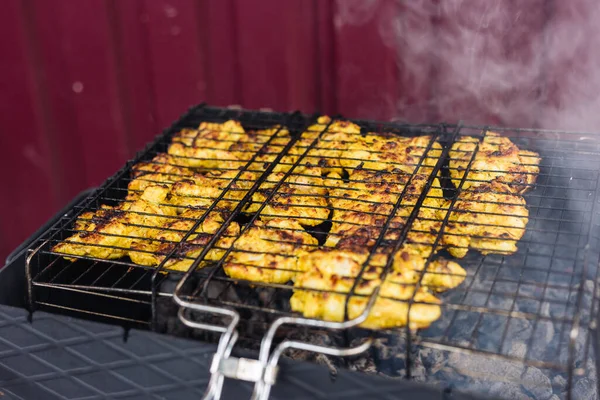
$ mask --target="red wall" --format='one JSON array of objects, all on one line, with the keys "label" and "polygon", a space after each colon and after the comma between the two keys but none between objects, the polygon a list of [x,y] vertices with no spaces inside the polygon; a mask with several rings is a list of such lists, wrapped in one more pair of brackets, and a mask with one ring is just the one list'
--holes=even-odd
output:
[{"label": "red wall", "polygon": [[[3,184],[0,199],[0,259],[82,189],[97,185],[192,104],[204,101],[214,105],[238,104],[248,108],[269,107],[281,111],[298,109],[377,119],[403,118],[413,121],[466,121],[536,125],[541,111],[532,106],[560,100],[560,81],[553,79],[571,68],[543,56],[552,40],[539,33],[560,16],[583,18],[594,3],[590,0],[563,1],[529,0],[525,10],[519,0],[483,1],[301,0],[4,0],[0,20],[0,164]],[[508,70],[498,72],[488,61],[507,60]],[[527,76],[518,81],[520,70],[510,71],[511,66],[527,65]],[[520,83],[506,90],[506,83],[515,79]],[[477,52],[478,61],[473,63],[473,47]]]}]

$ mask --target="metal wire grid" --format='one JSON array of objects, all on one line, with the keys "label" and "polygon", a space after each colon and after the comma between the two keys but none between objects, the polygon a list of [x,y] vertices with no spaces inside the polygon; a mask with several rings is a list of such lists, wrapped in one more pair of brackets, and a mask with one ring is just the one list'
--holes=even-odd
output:
[{"label": "metal wire grid", "polygon": [[[509,256],[487,255],[472,252],[462,261],[462,266],[470,266],[468,279],[457,289],[442,296],[447,316],[419,335],[418,345],[446,350],[482,353],[492,357],[499,356],[542,368],[551,368],[568,372],[570,381],[573,373],[584,373],[574,368],[576,356],[585,364],[589,355],[589,344],[581,354],[576,354],[577,335],[583,335],[588,344],[590,325],[593,321],[591,310],[582,306],[585,297],[595,297],[595,293],[585,281],[596,283],[598,259],[598,222],[597,199],[600,146],[597,141],[580,141],[580,134],[539,132],[523,130],[501,130],[502,135],[508,137],[521,148],[539,151],[542,157],[538,179],[531,191],[524,195],[529,211],[529,222],[524,236],[519,240],[517,253]],[[559,331],[552,344],[544,342],[540,335],[542,328],[548,326]],[[481,136],[479,129],[463,128],[460,135]],[[516,343],[525,343],[525,353],[514,351]],[[458,188],[459,193],[469,173]],[[409,362],[411,351],[406,351]]]},{"label": "metal wire grid", "polygon": [[[595,202],[597,198],[600,144],[580,140],[580,134],[562,133],[557,139],[557,133],[523,130],[499,130],[521,148],[540,152],[542,159],[537,182],[525,196],[530,219],[525,234],[518,242],[519,249],[515,255],[482,254],[473,250],[459,263],[469,271],[466,281],[458,288],[441,295],[443,316],[429,328],[416,335],[407,328],[406,373],[410,377],[411,355],[415,346],[432,347],[436,349],[478,353],[522,362],[542,368],[550,368],[572,373],[584,372],[572,368],[576,358],[574,334],[585,335],[587,344],[592,312],[581,306],[584,298],[595,295],[585,281],[596,282],[599,247],[597,243],[598,222]],[[215,305],[221,305],[282,316],[291,313],[286,302],[293,290],[291,286],[234,280],[217,268],[187,274],[205,276],[188,298]],[[451,217],[456,211],[454,206],[461,193],[474,190],[461,188],[466,181],[475,181],[469,177],[469,168],[476,156],[475,152],[460,183],[452,196],[449,211],[433,243],[419,243],[443,251],[440,241]],[[537,346],[537,336],[542,326],[552,324],[559,332],[552,347],[556,351],[547,351],[547,346]],[[460,135],[485,138],[487,129],[465,127],[460,129]],[[447,184],[450,166],[443,161],[445,151],[438,166],[442,180]],[[440,142],[449,144],[456,140],[454,132],[445,132],[436,137]],[[260,298],[253,297],[252,291],[240,291],[238,287],[247,285],[259,288]],[[513,345],[518,342],[525,343],[525,353],[515,353]],[[487,223],[481,214],[482,223],[474,220],[473,224],[494,228],[500,225]],[[221,282],[220,290],[208,293],[213,282]],[[399,244],[410,231],[410,222],[404,227]],[[519,321],[533,321],[524,333]],[[432,251],[418,285],[435,255]],[[589,355],[587,345],[583,355],[577,355],[585,363]],[[371,255],[380,249],[383,241],[379,240],[371,251]],[[412,215],[416,221],[428,221],[417,213]],[[381,229],[380,239],[384,238],[388,225]],[[422,197],[414,210],[432,206],[422,206]],[[350,291],[346,298],[359,295]],[[428,179],[431,184],[435,171]],[[451,232],[457,237],[465,234]],[[217,266],[223,265],[224,256]],[[392,213],[388,217],[387,223],[391,221]],[[236,288],[234,296],[230,288]]]},{"label": "metal wire grid", "polygon": [[[85,256],[73,256],[74,262],[66,261],[61,255],[50,250],[53,245],[66,239],[78,231],[74,224],[76,219],[82,220],[85,212],[96,212],[106,205],[115,205],[124,200],[127,194],[133,168],[141,162],[152,164],[154,156],[166,152],[174,135],[185,128],[197,128],[200,122],[223,122],[232,119],[242,122],[247,130],[267,129],[283,125],[291,133],[290,137],[280,138],[278,129],[269,139],[263,141],[247,160],[238,164],[250,164],[258,154],[272,160],[294,139],[294,135],[303,130],[311,118],[295,114],[288,114],[222,109],[199,106],[193,108],[176,123],[168,129],[143,151],[112,177],[71,214],[62,218],[32,246],[27,264],[30,303],[57,308],[67,311],[83,311],[102,317],[113,317],[123,321],[147,324],[149,319],[144,316],[131,317],[129,310],[123,310],[125,315],[118,315],[119,308],[107,307],[112,302],[125,301],[130,308],[132,304],[154,305],[156,296],[172,294],[159,291],[168,276],[163,269],[165,262],[174,254],[166,255],[159,267],[145,267],[134,263],[127,259],[109,260]],[[229,180],[219,195],[205,200],[208,205],[204,207],[206,214],[198,220],[194,220],[194,226],[185,231],[181,241],[185,241],[210,212],[219,208],[220,202],[226,201],[228,191],[243,179],[240,172]],[[86,298],[87,293],[107,299],[96,306]],[[231,172],[237,165],[232,168],[219,168],[218,172]],[[81,293],[82,303],[73,302],[77,295]],[[66,297],[58,293],[56,289],[70,292]],[[139,214],[154,217],[159,215],[140,212]],[[137,225],[141,229],[152,229],[147,225]],[[119,246],[104,246],[108,248],[119,250]],[[223,161],[216,153],[214,161]],[[209,155],[201,160],[211,160]],[[267,145],[274,153],[267,152]],[[161,204],[167,208],[172,205]],[[96,248],[103,245],[92,245]]]},{"label": "metal wire grid", "polygon": [[[178,249],[213,210],[218,210],[225,201],[237,201],[237,209],[226,211],[227,221],[225,227],[234,220],[242,221],[246,218],[241,212],[253,194],[268,177],[275,166],[286,166],[286,161],[279,161],[297,138],[315,118],[306,115],[229,110],[200,106],[191,110],[111,178],[86,201],[56,223],[32,246],[27,264],[30,304],[58,308],[65,312],[82,311],[98,317],[115,318],[123,322],[147,325],[148,318],[143,306],[151,307],[152,321],[156,321],[156,298],[160,296],[172,296],[173,285],[169,285],[169,275],[175,271],[165,269],[165,264],[173,258],[195,260],[184,253],[176,254]],[[234,178],[229,180],[219,195],[207,198],[192,196],[206,201],[202,209],[207,211],[201,219],[189,219],[194,225],[178,232],[183,237],[158,266],[148,267],[134,263],[126,258],[109,260],[87,256],[70,256],[75,262],[65,260],[62,254],[51,251],[52,246],[81,231],[73,223],[92,218],[84,216],[86,212],[96,213],[106,205],[116,205],[124,201],[128,193],[135,192],[128,187],[133,179],[131,172],[142,163],[152,166],[154,157],[167,151],[176,133],[186,128],[196,128],[200,122],[224,122],[231,119],[240,121],[247,130],[274,129],[275,133],[260,143],[253,143],[253,150],[236,149],[237,153],[246,151],[249,155],[232,167],[217,153],[214,158],[202,157],[202,161],[207,160],[225,162],[225,167],[211,168],[220,172],[236,172],[239,165],[244,165]],[[239,183],[246,183],[246,199],[235,195]],[[127,250],[119,246],[93,244],[89,247]],[[143,230],[149,230],[157,227],[148,225],[127,223]],[[254,172],[256,176],[246,180],[244,172]],[[152,213],[132,212],[150,217],[159,216]],[[370,125],[370,129],[381,130],[383,125]],[[102,298],[89,302],[89,294]],[[411,134],[411,128],[403,128],[403,134]],[[208,244],[207,249],[218,248],[218,244]],[[186,220],[181,216],[173,217],[174,221]],[[220,149],[218,140],[210,140]],[[218,232],[214,239],[223,236],[223,232]],[[120,236],[104,232],[103,236]],[[117,306],[122,301],[126,303],[126,307]],[[149,183],[162,183],[148,179]],[[236,143],[232,139],[227,145]],[[169,203],[162,206],[173,207]],[[125,238],[132,238],[127,235],[121,235]],[[398,134],[400,128],[394,127]],[[146,180],[143,176],[137,180]]]},{"label": "metal wire grid", "polygon": [[[460,287],[442,295],[443,317],[417,336],[407,329],[407,375],[410,375],[410,351],[413,346],[425,346],[446,350],[473,352],[517,360],[536,366],[561,369],[571,373],[574,359],[574,342],[571,336],[580,327],[588,328],[592,322],[591,311],[579,307],[584,298],[596,292],[586,293],[585,281],[597,282],[598,243],[596,205],[600,150],[596,141],[580,141],[580,134],[514,130],[501,131],[520,147],[541,152],[542,160],[537,183],[525,196],[530,213],[526,233],[518,243],[519,251],[511,256],[491,255],[484,256],[472,250],[460,263],[468,272],[468,277]],[[189,299],[277,315],[287,315],[286,300],[291,294],[292,286],[254,282],[234,281],[224,275],[220,267],[227,255],[220,259],[217,267],[188,272],[185,278],[197,277],[201,283],[190,288]],[[460,134],[483,138],[487,132],[479,128],[464,127],[455,131],[445,128],[436,132],[429,127],[419,127],[446,145],[443,153],[429,177],[427,187],[433,185],[433,177],[439,172],[448,198],[453,201],[443,225],[445,229],[456,198],[456,193],[448,195],[449,167],[446,162],[449,146]],[[557,355],[538,354],[541,349],[536,347],[536,331],[544,324],[558,325],[561,333],[556,344]],[[511,353],[511,340],[515,337],[513,328],[521,320],[533,320],[533,329],[524,335],[527,345],[525,354],[515,355]],[[293,171],[303,161],[301,156],[290,167],[246,227],[252,225],[286,179],[298,174]],[[423,220],[418,214],[424,195],[412,209],[408,223],[403,226],[398,245],[406,238],[413,222]],[[225,298],[232,288],[240,293],[239,287],[254,287],[259,290],[242,290],[243,293],[261,292],[261,298],[250,301],[247,297]],[[394,213],[389,214],[371,254],[382,245]],[[434,243],[424,243],[436,250],[441,250],[440,241],[444,234],[443,229],[438,232]],[[314,140],[304,150],[303,156],[310,158],[310,151],[320,141]],[[209,283],[221,282],[221,290],[208,293]],[[463,192],[462,185],[469,180],[469,168],[456,191]],[[197,266],[210,249],[210,243],[196,261]],[[69,222],[64,222],[53,229],[60,233]],[[502,333],[496,337],[490,334],[489,326]],[[379,125],[368,130],[389,129],[390,125]],[[421,275],[421,280],[432,258],[430,256]],[[401,206],[400,201],[394,206],[394,212]],[[93,285],[82,285],[87,290]],[[578,333],[587,334],[587,328]],[[589,353],[586,346],[585,359]],[[167,275],[155,274],[161,278]]]}]

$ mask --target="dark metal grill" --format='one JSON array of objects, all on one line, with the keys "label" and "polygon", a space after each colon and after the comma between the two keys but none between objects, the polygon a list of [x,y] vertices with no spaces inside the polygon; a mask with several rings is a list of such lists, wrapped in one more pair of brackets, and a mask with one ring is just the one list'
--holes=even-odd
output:
[{"label": "dark metal grill", "polygon": [[[100,188],[80,207],[53,226],[30,252],[28,264],[31,304],[89,313],[137,324],[157,323],[160,316],[156,302],[174,295],[174,281],[180,280],[176,296],[186,302],[236,309],[257,325],[260,332],[239,332],[249,341],[258,339],[276,317],[299,315],[290,311],[289,301],[294,289],[292,285],[247,281],[228,277],[222,269],[229,255],[243,250],[218,244],[232,223],[241,223],[241,236],[263,217],[276,217],[282,188],[291,184],[315,189],[332,186],[309,183],[290,183],[290,179],[315,177],[297,170],[316,159],[315,150],[332,151],[322,138],[325,133],[333,133],[335,119],[317,131],[305,132],[317,119],[305,115],[218,109],[202,106],[192,109]],[[529,221],[524,235],[518,242],[518,252],[510,255],[487,254],[472,250],[459,262],[467,271],[467,277],[459,287],[437,295],[442,301],[442,316],[428,328],[415,332],[408,327],[376,332],[357,328],[341,338],[346,348],[354,338],[395,336],[402,338],[403,376],[414,376],[415,355],[418,349],[483,355],[565,373],[570,386],[574,375],[583,374],[588,364],[597,311],[596,290],[600,245],[598,205],[598,184],[600,177],[600,142],[594,134],[493,128],[510,139],[520,148],[540,152],[541,160],[537,181],[524,196],[529,210]],[[240,120],[247,130],[280,127],[275,133],[259,143],[242,162],[215,157],[214,161],[235,161],[234,167],[222,167],[223,171],[238,171],[217,196],[204,198],[210,205],[203,208],[205,214],[189,229],[180,231],[184,236],[156,267],[146,267],[132,263],[129,259],[109,260],[73,255],[76,261],[68,262],[49,248],[75,233],[74,224],[77,217],[87,211],[98,211],[102,205],[115,205],[127,195],[132,166],[166,151],[174,134],[186,127],[196,128],[201,121],[223,122],[230,119]],[[349,293],[337,292],[346,296],[346,321],[349,298],[366,297],[355,290],[365,279],[365,272],[376,255],[387,254],[380,276],[383,282],[391,267],[393,255],[408,239],[415,223],[430,220],[419,212],[432,206],[423,204],[431,188],[441,188],[451,205],[432,241],[416,244],[432,248],[415,288],[420,288],[431,261],[439,255],[448,257],[440,241],[445,234],[463,235],[455,232],[447,233],[459,194],[474,189],[462,187],[468,182],[475,151],[457,187],[452,186],[448,161],[450,145],[462,136],[485,137],[487,128],[453,125],[404,125],[356,121],[364,135],[430,136],[426,146],[416,150],[418,162],[405,164],[412,167],[401,193],[390,193],[397,199],[382,212],[363,212],[378,220],[378,234],[369,245],[369,254]],[[203,249],[183,275],[165,268],[171,259],[182,258],[180,250],[212,211],[220,209],[228,201],[235,204],[216,233],[210,237]],[[327,205],[327,218],[302,216],[302,220],[315,220],[302,229],[317,238],[320,248],[332,223],[341,222]],[[407,201],[407,187],[416,180],[416,173],[426,173],[424,188],[418,197]],[[190,318],[206,323],[227,325],[226,319],[195,313]],[[542,342],[539,334],[550,326],[558,331],[550,343]],[[324,206],[292,204],[294,210],[315,210]],[[223,251],[221,257],[209,261],[206,256],[215,249]],[[255,212],[248,214],[243,211],[259,197]],[[245,254],[270,255],[266,252],[243,249]],[[253,264],[246,268],[268,270],[270,266]],[[249,180],[242,175],[249,170],[258,174]],[[369,163],[366,158],[347,158],[351,161]],[[411,306],[420,303],[413,298],[404,301]],[[285,128],[291,132],[289,138],[279,134]],[[475,225],[495,227],[482,220]],[[433,149],[436,141],[443,146],[440,151]],[[270,176],[281,168],[275,182]],[[143,229],[153,229],[152,225],[138,225]],[[90,296],[97,300],[77,302]],[[318,159],[336,158],[321,154]],[[117,308],[106,308],[108,304],[118,304]],[[292,194],[295,199],[308,195]],[[395,224],[401,214],[402,224]]]}]

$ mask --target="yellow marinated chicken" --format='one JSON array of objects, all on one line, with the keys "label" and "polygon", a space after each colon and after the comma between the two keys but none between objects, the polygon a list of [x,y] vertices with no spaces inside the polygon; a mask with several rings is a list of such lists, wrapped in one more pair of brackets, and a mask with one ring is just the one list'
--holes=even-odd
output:
[{"label": "yellow marinated chicken", "polygon": [[[411,253],[426,258],[433,252],[435,254],[439,250],[441,243],[441,239],[436,246],[436,240],[440,233],[443,221],[446,215],[447,205],[438,179],[436,178],[433,182],[431,187],[418,211],[417,217],[413,220],[406,237],[405,244],[402,248]],[[407,217],[406,213],[409,209],[412,213],[412,207],[404,207],[397,211],[404,221]],[[398,239],[391,233],[385,236],[389,239]],[[417,195],[413,200],[409,200],[409,204],[414,205],[416,200]],[[395,215],[394,219],[398,218]]]},{"label": "yellow marinated chicken", "polygon": [[[275,161],[278,155],[285,150],[286,145],[291,141],[292,137],[287,129],[280,128],[278,125],[270,129],[258,131],[265,135],[274,136],[268,144],[258,152],[254,162],[249,166],[248,170],[254,172],[263,172],[268,168],[271,162]],[[276,165],[273,170],[273,172],[287,172],[298,158],[298,155],[289,155],[294,150],[290,149],[288,155],[284,155]]]},{"label": "yellow marinated chicken", "polygon": [[362,168],[366,170],[373,170],[400,169],[409,174],[415,173],[430,174],[442,153],[442,147],[437,141],[433,142],[429,151],[427,149],[432,136],[403,137],[392,135],[368,134],[357,141],[349,144],[340,158],[340,165],[350,173],[357,168]]},{"label": "yellow marinated chicken", "polygon": [[[391,213],[400,195],[404,194],[401,202],[386,232],[385,238],[389,241],[394,241],[398,239],[400,233],[425,187],[428,175],[417,174],[412,176],[398,169],[387,171],[369,171],[361,169],[355,169],[350,176],[348,183],[343,182],[340,178],[330,174],[327,180],[329,186],[329,200],[333,210],[332,225],[325,246],[335,248],[340,240],[360,240],[360,236],[367,234],[370,238],[369,243],[373,244]],[[424,202],[425,206],[437,207],[444,202],[439,181],[435,178],[429,193]],[[435,210],[431,211],[427,210],[420,211],[424,214],[435,214]],[[341,185],[336,188],[331,187],[336,184]]]},{"label": "yellow marinated chicken", "polygon": [[[363,265],[367,260],[368,252],[363,249],[353,250],[318,250],[299,257],[298,265],[303,272],[296,278],[293,295],[290,301],[292,310],[300,312],[306,317],[343,322],[347,295],[361,272],[355,291],[356,295],[348,301],[348,318],[352,319],[357,317],[364,311],[369,298],[376,287],[381,287],[380,292],[367,318],[360,326],[367,328],[378,329],[406,326],[409,313],[409,304],[414,295],[414,302],[410,308],[410,325],[413,329],[427,327],[441,315],[438,299],[426,290],[431,289],[439,292],[457,287],[466,278],[466,271],[456,263],[442,259],[431,262],[423,274],[426,262],[424,258],[407,252],[398,252],[394,257],[392,267],[382,283],[381,276],[388,256],[382,254],[375,254],[363,271]],[[420,281],[422,286],[416,289],[416,284]]]},{"label": "yellow marinated chicken", "polygon": [[188,168],[177,165],[175,159],[167,154],[163,153],[159,153],[151,162],[140,163],[132,167],[132,174],[133,178],[128,185],[128,191],[127,200],[136,200],[145,189],[147,187],[153,185],[170,185],[183,179],[186,179],[195,173]]},{"label": "yellow marinated chicken", "polygon": [[[215,212],[210,213],[206,218],[184,242],[180,243],[184,237],[193,227],[197,221],[204,216],[205,211],[190,209],[181,214],[178,219],[171,221],[156,235],[152,238],[143,240],[133,240],[129,256],[134,263],[147,266],[155,266],[159,264],[175,249],[174,253],[167,261],[163,267],[172,270],[187,271],[191,265],[224,222],[223,214]],[[240,226],[235,222],[231,222],[214,246],[206,255],[204,260],[213,261],[221,259],[240,233]],[[206,262],[200,265],[205,266]]]},{"label": "yellow marinated chicken", "polygon": [[101,205],[99,209],[95,211],[91,211],[85,212],[78,216],[75,222],[73,230],[77,231],[81,231],[88,230],[89,225],[92,223],[97,223],[97,221],[101,221],[110,218],[106,215],[112,210],[117,210],[118,212],[118,207],[115,207],[107,205]]},{"label": "yellow marinated chicken", "polygon": [[[382,283],[380,272],[386,257],[376,257],[366,269],[356,286],[355,293],[348,301],[348,319],[357,318],[365,309],[371,295],[376,288],[380,286],[380,292],[366,320],[359,325],[364,328],[381,329],[406,326],[410,314],[410,327],[414,329],[427,327],[441,316],[440,301],[423,287],[416,289],[414,282],[414,271],[408,274],[410,278],[405,277],[406,271],[402,269],[389,271]],[[296,277],[294,288],[294,293],[290,301],[292,310],[302,313],[304,317],[340,322],[344,320],[347,296],[354,284],[358,273],[367,257],[367,252],[331,251],[320,251],[315,254],[301,257],[298,264],[306,271]],[[415,303],[410,306],[411,298]]]},{"label": "yellow marinated chicken", "polygon": [[[360,127],[347,121],[332,121],[328,116],[320,116],[316,123],[310,126],[303,132],[298,140],[280,160],[273,172],[286,172],[297,162],[300,157],[304,155],[304,157],[298,166],[304,167],[319,166],[324,174],[334,172],[343,173],[339,164],[339,157],[349,142],[356,140],[360,133]],[[291,138],[287,130],[281,130],[267,147],[265,152],[257,157],[257,162],[252,169],[266,170],[267,162],[274,160],[277,154],[282,151]]]},{"label": "yellow marinated chicken", "polygon": [[[297,264],[298,268],[301,272],[309,272],[317,270],[324,275],[334,275],[348,277],[356,277],[360,274],[364,264],[367,260],[369,253],[364,247],[358,246],[352,248],[349,246],[344,249],[332,249],[324,248],[312,251],[299,257]],[[382,253],[377,253],[372,256],[368,267],[362,272],[362,276],[367,279],[374,279],[379,277],[388,259],[386,254]]]},{"label": "yellow marinated chicken", "polygon": [[231,120],[222,123],[206,122],[202,122],[197,129],[192,129],[186,128],[175,134],[172,139],[172,143],[181,143],[188,147],[192,147],[227,150],[232,144],[246,139],[248,136],[240,122]]},{"label": "yellow marinated chicken", "polygon": [[298,222],[290,219],[272,219],[265,222],[257,221],[236,240],[233,245],[234,250],[227,256],[223,268],[227,275],[234,279],[239,279],[269,283],[285,283],[293,279],[299,271],[297,264],[298,257],[309,251],[313,250],[317,245],[317,240],[306,232]]},{"label": "yellow marinated chicken", "polygon": [[[270,162],[274,161],[276,157],[290,141],[291,137],[288,130],[280,126],[271,127],[273,128],[247,132],[249,136],[229,146],[229,151],[240,160],[248,161],[257,153],[255,160],[247,170],[254,172],[260,172],[265,171]],[[266,145],[270,138],[270,143]]]},{"label": "yellow marinated chicken", "polygon": [[304,152],[311,144],[314,139],[318,137],[318,140],[306,155],[305,160],[312,165],[318,165],[322,170],[325,175],[334,172],[339,174],[343,173],[340,159],[351,144],[361,140],[360,130],[360,126],[348,121],[333,121],[328,117],[319,117],[318,123],[309,128],[302,136],[301,143],[298,147],[298,150]]},{"label": "yellow marinated chicken", "polygon": [[[329,188],[329,201],[333,209],[332,224],[325,246],[330,247],[335,247],[341,239],[356,236],[358,232],[362,235],[366,234],[374,240],[378,237],[378,233],[383,226],[409,179],[409,175],[399,170],[383,171],[375,171],[359,169],[355,169],[350,176],[346,184],[338,174],[330,174],[326,181]],[[397,225],[402,225],[404,221],[396,220]]]},{"label": "yellow marinated chicken", "polygon": [[[205,174],[196,174],[188,179],[182,180],[173,184],[170,195],[170,203],[178,207],[178,211],[182,212],[190,208],[206,209],[227,189],[223,199],[219,201],[215,208],[216,211],[232,211],[238,204],[252,186],[256,179],[256,174],[249,172],[231,171],[210,171]],[[227,188],[234,179],[234,182]]]},{"label": "yellow marinated chicken", "polygon": [[[458,187],[470,163],[470,170],[462,186],[463,190],[475,185],[495,180],[507,184],[514,193],[522,194],[529,190],[535,182],[539,173],[539,166],[540,158],[538,153],[519,149],[510,139],[493,132],[487,132],[483,139],[468,136],[462,137],[453,144],[449,153],[450,159],[449,166],[453,184]],[[477,151],[474,157],[473,151]]]},{"label": "yellow marinated chicken", "polygon": [[[330,212],[327,201],[327,189],[324,185],[320,167],[298,167],[277,190],[271,199],[261,211],[261,218],[265,219],[278,218],[289,218],[297,221],[301,224],[311,226],[317,225],[328,219]],[[252,202],[245,211],[249,213],[257,212],[278,183],[284,178],[284,171],[270,174],[267,179],[253,195]]]},{"label": "yellow marinated chicken", "polygon": [[452,210],[442,240],[443,244],[448,247],[448,251],[455,257],[462,258],[467,254],[469,247],[478,250],[483,254],[495,253],[500,254],[511,254],[517,251],[517,243],[524,234],[529,215],[524,198],[517,194],[513,194],[509,186],[495,180],[489,183],[479,184],[461,192]]},{"label": "yellow marinated chicken", "polygon": [[[423,288],[416,290],[414,285],[407,285],[400,274],[392,271],[387,276],[383,284],[380,279],[366,280],[361,281],[355,290],[355,295],[349,300],[348,309],[348,319],[358,318],[365,309],[369,299],[375,288],[381,286],[380,292],[366,320],[359,325],[364,328],[377,329],[384,329],[405,326],[410,314],[410,329],[426,328],[441,316],[440,300]],[[316,271],[299,276],[294,285],[295,291],[290,301],[292,310],[300,312],[306,317],[338,322],[343,322],[345,313],[345,301],[354,283],[354,278],[323,275]],[[409,305],[412,298],[415,302],[410,309],[409,315]],[[325,291],[337,293],[325,293]]]},{"label": "yellow marinated chicken", "polygon": [[186,176],[194,173],[184,165],[178,163],[177,157],[173,157],[166,153],[158,153],[151,161],[138,163],[132,166],[132,177],[136,178],[142,175],[149,174],[176,175],[184,175]]},{"label": "yellow marinated chicken", "polygon": [[169,191],[165,186],[148,186],[138,200],[131,202],[123,202],[117,207],[110,209],[100,209],[86,225],[76,223],[76,227],[83,227],[84,231],[75,234],[54,246],[52,250],[57,253],[106,259],[117,259],[125,256],[130,248],[132,239],[150,237],[157,234],[160,228],[167,223],[174,215],[173,207],[166,207],[162,206]]},{"label": "yellow marinated chicken", "polygon": [[456,287],[462,283],[467,276],[466,272],[458,263],[441,258],[436,260],[432,260],[426,268],[426,258],[418,255],[418,250],[412,249],[413,245],[406,245],[395,254],[393,261],[393,269],[397,272],[401,272],[403,277],[410,283],[415,283],[420,282],[421,286],[424,286],[436,292],[442,292]]},{"label": "yellow marinated chicken", "polygon": [[173,137],[172,142],[168,149],[168,153],[177,159],[180,164],[193,168],[232,170],[237,170],[243,167],[246,163],[242,158],[242,160],[235,156],[229,149],[233,144],[245,140],[248,136],[239,122],[230,120],[224,123],[210,123],[202,122],[197,130],[189,129],[184,129],[178,133]]}]

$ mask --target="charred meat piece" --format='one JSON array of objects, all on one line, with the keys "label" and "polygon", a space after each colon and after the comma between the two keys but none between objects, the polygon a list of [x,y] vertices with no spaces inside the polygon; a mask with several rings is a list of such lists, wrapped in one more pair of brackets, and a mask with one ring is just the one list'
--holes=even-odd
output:
[{"label": "charred meat piece", "polygon": [[234,279],[239,279],[269,283],[284,283],[293,279],[299,271],[297,264],[298,257],[305,253],[314,249],[317,244],[317,240],[306,232],[298,222],[290,219],[272,219],[265,222],[257,221],[238,238],[233,245],[233,249],[226,259],[224,265],[224,272]]},{"label": "charred meat piece", "polygon": [[[437,287],[439,291],[455,287],[462,282],[466,273],[458,264],[443,260],[432,262],[423,278],[423,285],[417,289],[416,285],[426,264],[424,259],[406,252],[395,256],[392,270],[382,280],[381,275],[387,256],[376,253],[371,259],[357,282],[357,277],[368,257],[368,252],[355,252],[340,250],[320,250],[301,257],[298,264],[304,272],[297,277],[294,286],[294,294],[290,301],[292,309],[302,313],[305,317],[336,321],[344,321],[346,300],[348,300],[348,319],[355,319],[366,309],[369,298],[376,288],[380,288],[378,296],[366,320],[360,326],[373,329],[381,329],[406,326],[410,315],[410,325],[413,329],[426,327],[441,316],[440,302],[435,296],[427,291],[426,283]],[[356,283],[354,294],[348,299],[348,294]]]},{"label": "charred meat piece", "polygon": [[[327,180],[329,188],[329,200],[333,210],[332,227],[325,245],[329,247],[336,247],[339,241],[343,241],[342,246],[347,246],[347,241],[357,241],[367,236],[371,239],[365,245],[372,246],[379,235],[400,196],[404,194],[385,234],[385,239],[390,242],[397,241],[404,226],[426,185],[428,176],[423,174],[410,175],[398,169],[383,171],[369,171],[356,168],[350,176],[348,184],[332,173]],[[419,213],[419,228],[409,235],[409,239],[416,241],[423,239],[425,245],[434,241],[429,237],[425,238],[419,231],[425,229],[427,235],[431,235],[433,224],[441,224],[437,217],[437,209],[443,205],[444,201],[439,181],[435,178],[421,209]]]},{"label": "charred meat piece", "polygon": [[198,129],[184,129],[178,133],[173,137],[172,142],[168,149],[168,154],[177,159],[179,163],[188,167],[193,168],[233,170],[237,170],[247,163],[238,157],[228,149],[235,143],[246,140],[248,136],[239,122],[231,120],[224,123],[211,123],[205,122],[201,123]]},{"label": "charred meat piece", "polygon": [[[187,271],[191,265],[224,222],[224,218],[221,213],[215,212],[208,214],[204,220],[184,242],[180,243],[184,237],[205,214],[205,211],[190,209],[168,224],[152,238],[133,241],[129,255],[134,263],[147,266],[155,266],[161,263],[165,257],[175,250],[173,256],[168,259],[164,267],[171,270]],[[227,250],[239,235],[240,227],[236,222],[232,222],[227,228],[213,247],[206,255],[205,260],[214,261],[221,259]],[[206,262],[200,265],[205,266]]]},{"label": "charred meat piece", "polygon": [[[450,212],[449,220],[444,232],[442,242],[453,256],[461,258],[467,254],[469,247],[478,250],[483,254],[495,253],[500,254],[511,254],[517,251],[517,243],[524,235],[529,213],[526,207],[525,199],[518,194],[514,194],[509,186],[495,180],[491,182],[472,186],[466,190],[462,190]],[[450,207],[450,200],[446,205]]]},{"label": "charred meat piece", "polygon": [[142,194],[146,187],[154,185],[165,185],[170,186],[174,183],[184,179],[187,179],[195,173],[192,170],[178,164],[176,159],[165,153],[160,153],[149,162],[140,163],[132,167],[132,179],[128,186],[128,191],[127,200],[136,200]]},{"label": "charred meat piece", "polygon": [[357,168],[363,168],[369,170],[379,170],[400,169],[409,174],[417,173],[424,174],[430,174],[442,153],[442,146],[437,142],[433,142],[428,152],[427,148],[433,137],[430,136],[419,136],[410,138],[390,135],[367,134],[358,141],[349,144],[340,159],[341,166],[351,173]]},{"label": "charred meat piece", "polygon": [[306,150],[315,138],[318,138],[316,143],[311,147],[306,156],[306,161],[313,165],[318,165],[322,170],[324,174],[334,173],[343,174],[341,158],[343,158],[350,145],[361,140],[360,126],[348,121],[338,120],[333,120],[326,116],[318,118],[317,124],[310,127],[302,136],[298,150]]},{"label": "charred meat piece", "polygon": [[170,190],[165,186],[148,186],[138,200],[131,202],[123,202],[117,207],[110,209],[99,209],[87,224],[76,224],[76,228],[84,229],[51,248],[55,252],[70,255],[85,256],[104,259],[117,259],[127,255],[133,239],[152,237],[157,234],[159,228],[169,222],[175,214],[174,208],[164,204]]},{"label": "charred meat piece", "polygon": [[[276,218],[288,218],[296,221],[303,225],[310,226],[318,225],[327,219],[330,212],[327,201],[327,189],[324,185],[320,167],[297,167],[277,189],[261,212],[261,218],[265,220]],[[257,212],[275,189],[277,184],[284,179],[285,172],[277,172],[268,176],[266,180],[254,194],[251,202],[244,212],[252,213]]]},{"label": "charred meat piece", "polygon": [[215,207],[215,211],[232,211],[238,204],[252,186],[257,178],[255,174],[250,172],[230,171],[210,171],[205,174],[197,174],[173,184],[170,202],[177,207],[180,213],[190,208],[195,208],[206,209],[222,195],[224,195]]},{"label": "charred meat piece", "polygon": [[455,186],[458,188],[470,164],[469,172],[462,185],[463,190],[482,183],[488,183],[494,180],[507,184],[510,190],[518,194],[522,194],[529,190],[535,182],[539,173],[539,165],[540,159],[539,154],[532,151],[520,150],[510,139],[493,132],[486,132],[485,136],[481,138],[466,136],[461,138],[453,144],[449,153],[450,159],[450,175]]}]

